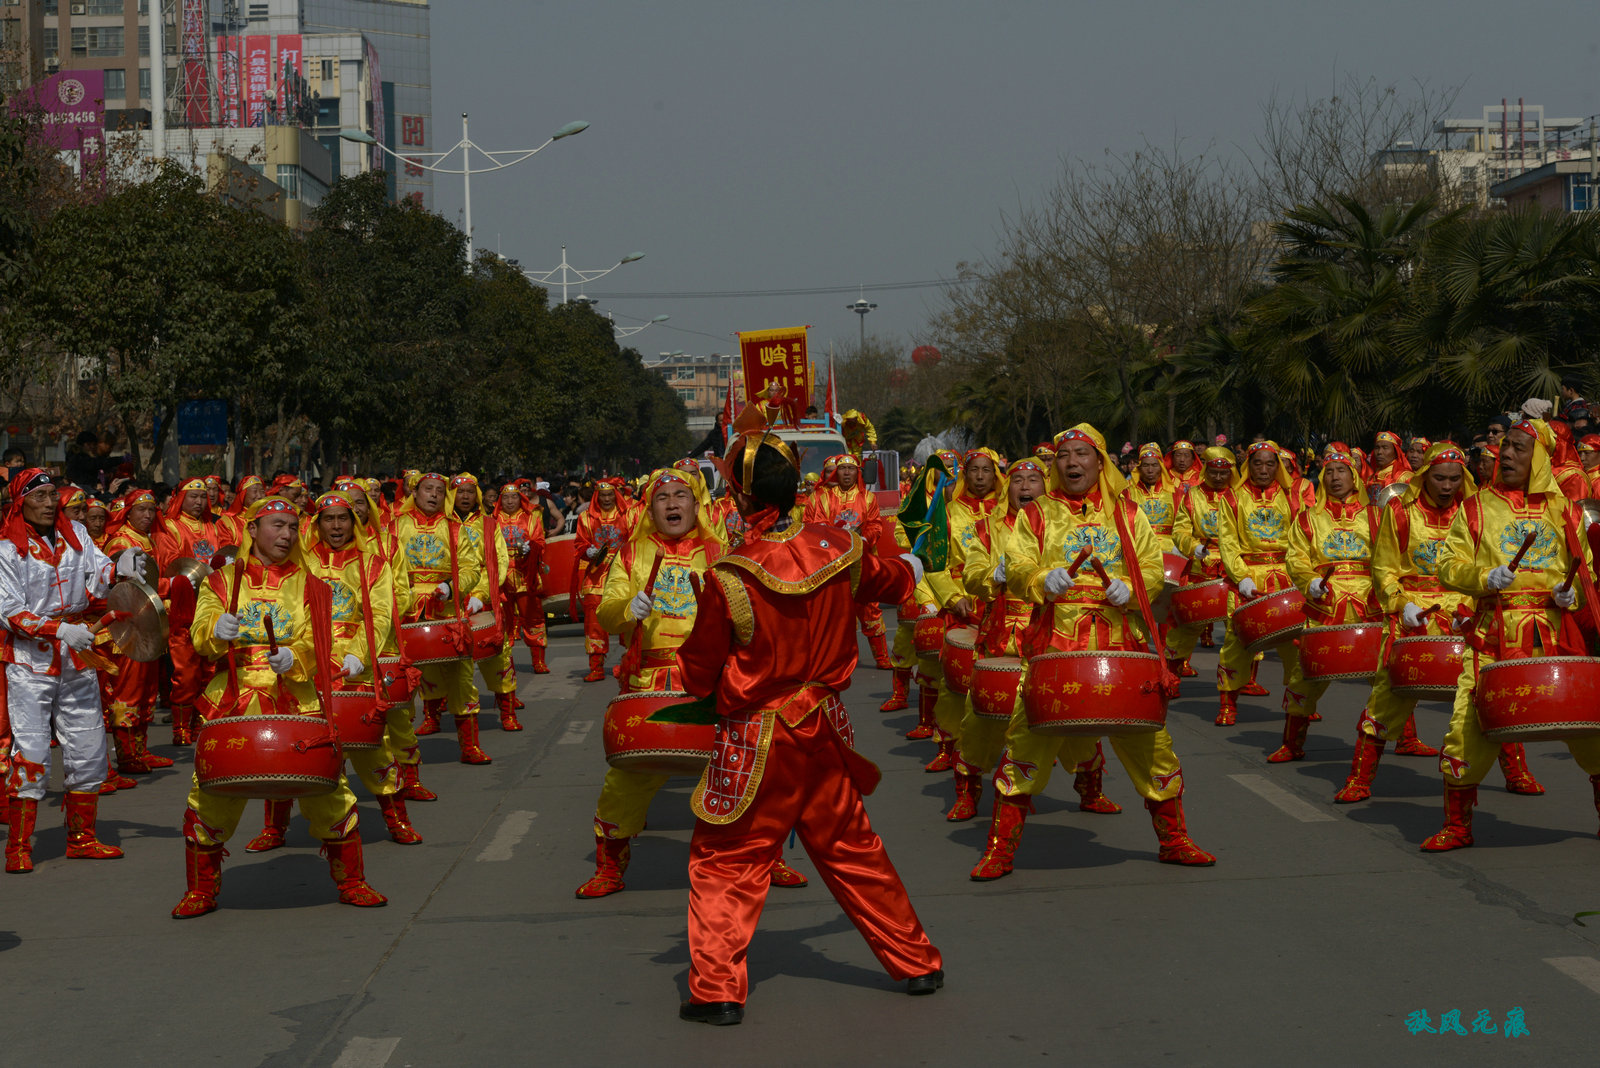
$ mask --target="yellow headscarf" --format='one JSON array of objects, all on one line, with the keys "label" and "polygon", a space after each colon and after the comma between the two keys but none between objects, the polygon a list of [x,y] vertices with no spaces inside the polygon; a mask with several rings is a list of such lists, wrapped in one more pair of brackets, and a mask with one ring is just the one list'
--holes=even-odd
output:
[{"label": "yellow headscarf", "polygon": [[[1561,490],[1555,479],[1551,458],[1556,448],[1556,440],[1554,432],[1546,421],[1539,419],[1526,419],[1512,426],[1511,430],[1527,433],[1534,438],[1534,453],[1525,490],[1529,493],[1560,494]],[[1498,480],[1498,462],[1495,475]]]},{"label": "yellow headscarf", "polygon": [[335,489],[324,493],[315,500],[310,518],[303,521],[307,532],[300,540],[308,550],[323,541],[317,517],[325,508],[344,507],[350,510],[352,517],[352,545],[365,554],[370,545],[369,533],[353,506],[350,495],[347,491]]},{"label": "yellow headscarf", "polygon": [[1352,478],[1351,499],[1359,497],[1362,484],[1360,465],[1348,447],[1342,442],[1330,442],[1323,453],[1321,470],[1318,475],[1317,498],[1319,505],[1325,503],[1330,499],[1327,482],[1328,468],[1330,464],[1343,464],[1349,469]]},{"label": "yellow headscarf", "polygon": [[[474,475],[463,472],[449,479],[447,486],[446,498],[444,511],[448,517],[458,519],[472,518],[481,519],[485,514],[485,506],[484,495],[478,481]],[[477,502],[473,510],[465,517],[458,516],[456,510],[457,488],[470,484],[477,492]]]},{"label": "yellow headscarf", "polygon": [[642,493],[643,506],[633,534],[633,541],[642,544],[658,531],[655,525],[651,503],[655,492],[664,486],[679,483],[689,487],[696,500],[696,532],[700,537],[714,542],[719,546],[726,545],[726,539],[721,529],[722,525],[713,521],[706,506],[695,489],[691,474],[675,467],[657,469],[649,475]]},{"label": "yellow headscarf", "polygon": [[[1103,435],[1089,423],[1081,423],[1056,435],[1053,442],[1058,452],[1063,443],[1070,440],[1087,441],[1096,449],[1101,459],[1101,470],[1098,483],[1104,506],[1109,507],[1126,487],[1126,481],[1108,453]],[[1059,481],[1056,466],[1052,463],[1049,474],[1048,489],[1052,492],[1065,492]]]},{"label": "yellow headscarf", "polygon": [[960,463],[961,477],[957,478],[953,497],[974,502],[980,500],[967,490],[965,480],[965,473],[973,458],[979,454],[989,458],[996,471],[996,487],[986,499],[998,498],[1003,504],[1005,498],[1006,486],[1003,461],[995,451],[987,447],[980,447],[969,451],[962,455]]},{"label": "yellow headscarf", "polygon": [[[305,520],[298,508],[286,498],[270,495],[258,499],[244,510],[241,523],[241,540],[237,560],[249,560],[253,550],[253,538],[250,532],[250,525],[260,516],[267,513],[281,513],[291,515],[301,522]],[[286,560],[307,568],[308,562],[305,553],[305,539],[297,535]]]},{"label": "yellow headscarf", "polygon": [[[1170,491],[1178,480],[1176,476],[1168,469],[1165,456],[1158,443],[1149,442],[1140,445],[1137,451],[1136,463],[1148,457],[1154,457],[1158,462],[1158,492]],[[1135,476],[1136,483],[1142,486],[1142,480]]]},{"label": "yellow headscarf", "polygon": [[1452,463],[1460,464],[1463,469],[1463,478],[1456,492],[1456,500],[1463,500],[1478,489],[1470,471],[1471,465],[1464,451],[1451,442],[1441,442],[1429,448],[1421,465],[1417,468],[1414,476],[1407,485],[1402,500],[1407,506],[1422,496],[1427,473],[1433,466]]},{"label": "yellow headscarf", "polygon": [[[1233,484],[1236,489],[1249,482],[1248,463],[1250,456],[1263,449],[1270,449],[1278,459],[1275,478],[1279,486],[1287,493],[1292,494],[1294,489],[1293,479],[1282,456],[1283,450],[1271,439],[1252,443],[1245,447],[1244,461],[1238,465]],[[1359,470],[1359,465],[1354,469]]]}]

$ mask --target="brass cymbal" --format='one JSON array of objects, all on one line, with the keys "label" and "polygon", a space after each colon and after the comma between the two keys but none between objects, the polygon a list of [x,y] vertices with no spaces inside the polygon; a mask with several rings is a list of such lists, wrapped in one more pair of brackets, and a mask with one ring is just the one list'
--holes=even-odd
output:
[{"label": "brass cymbal", "polygon": [[212,569],[205,563],[191,557],[182,557],[174,560],[168,565],[163,574],[165,578],[182,577],[187,578],[197,592],[203,580],[210,574]]},{"label": "brass cymbal", "polygon": [[1600,521],[1600,501],[1593,498],[1587,498],[1578,502],[1578,506],[1582,514],[1585,530]]},{"label": "brass cymbal", "polygon": [[118,651],[133,660],[143,662],[154,661],[167,651],[169,626],[165,606],[155,590],[138,578],[127,578],[113,586],[107,596],[108,609],[122,617],[108,623],[106,629]]},{"label": "brass cymbal", "polygon": [[1392,483],[1381,488],[1377,493],[1374,500],[1375,507],[1385,508],[1389,501],[1400,496],[1406,491],[1407,487],[1406,483]]}]

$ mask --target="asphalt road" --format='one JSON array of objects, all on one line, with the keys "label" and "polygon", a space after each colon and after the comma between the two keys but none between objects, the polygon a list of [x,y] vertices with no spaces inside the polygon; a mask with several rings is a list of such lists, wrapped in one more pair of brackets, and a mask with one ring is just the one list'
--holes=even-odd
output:
[{"label": "asphalt road", "polygon": [[[592,871],[591,814],[604,768],[599,727],[612,684],[583,685],[581,640],[563,636],[552,645],[552,675],[521,674],[527,731],[507,735],[483,722],[490,767],[456,764],[453,733],[424,738],[425,779],[442,800],[410,806],[424,845],[392,845],[370,800],[361,810],[369,881],[391,899],[383,910],[343,907],[298,815],[286,849],[255,857],[242,849],[259,824],[255,805],[231,845],[218,912],[180,924],[167,916],[184,889],[180,824],[189,761],[102,802],[101,836],[127,850],[119,862],[64,861],[58,808],[41,809],[34,875],[1,879],[0,983],[11,1031],[4,1061],[29,1064],[426,1066],[469,1064],[969,1064],[990,1062],[1104,1064],[1426,1064],[1485,1057],[1497,1064],[1592,1063],[1600,982],[1600,916],[1581,927],[1573,914],[1600,907],[1598,822],[1588,782],[1558,743],[1530,746],[1530,767],[1550,791],[1543,798],[1506,795],[1495,772],[1481,791],[1473,849],[1432,857],[1416,847],[1441,821],[1436,761],[1385,756],[1371,803],[1333,807],[1364,691],[1348,683],[1331,688],[1301,764],[1266,765],[1280,732],[1275,661],[1261,672],[1274,698],[1245,699],[1236,728],[1212,727],[1214,653],[1202,651],[1168,722],[1184,763],[1191,834],[1220,861],[1202,870],[1157,864],[1155,837],[1139,799],[1113,760],[1105,788],[1126,810],[1113,816],[1079,813],[1069,777],[1058,773],[1027,826],[1014,875],[988,885],[970,882],[987,821],[946,824],[950,778],[922,772],[933,744],[902,740],[915,712],[878,714],[889,675],[865,668],[847,695],[860,745],[886,772],[868,807],[946,964],[948,983],[936,997],[910,998],[884,975],[821,884],[773,891],[750,953],[751,994],[743,1027],[714,1029],[675,1018],[688,973],[685,922],[689,780],[675,781],[657,797],[621,894],[585,902],[572,892]],[[1496,1034],[1411,1033],[1406,1021],[1421,1011],[1435,1030],[1453,1009],[1467,1031],[1484,1011]],[[1437,743],[1447,720],[1443,705],[1418,711],[1422,736]],[[1518,1008],[1528,1034],[1502,1033]],[[815,875],[798,847],[789,861]]]}]

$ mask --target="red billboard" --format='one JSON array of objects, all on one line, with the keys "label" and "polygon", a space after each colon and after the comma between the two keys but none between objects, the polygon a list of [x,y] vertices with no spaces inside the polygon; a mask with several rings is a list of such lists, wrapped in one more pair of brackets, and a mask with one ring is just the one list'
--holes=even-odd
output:
[{"label": "red billboard", "polygon": [[797,424],[810,403],[813,388],[807,348],[807,327],[738,333],[747,402],[760,400],[776,404],[781,410],[786,423]]}]

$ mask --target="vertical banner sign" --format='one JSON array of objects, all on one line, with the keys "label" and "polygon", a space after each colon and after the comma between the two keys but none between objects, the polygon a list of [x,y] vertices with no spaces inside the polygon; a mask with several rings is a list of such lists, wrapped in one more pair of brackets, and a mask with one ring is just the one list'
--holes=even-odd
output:
[{"label": "vertical banner sign", "polygon": [[280,86],[285,82],[290,71],[303,76],[303,49],[301,34],[281,34],[273,38],[274,50],[274,58],[272,68],[274,72],[273,81]]},{"label": "vertical banner sign", "polygon": [[368,78],[372,120],[370,132],[377,142],[369,148],[369,167],[375,170],[388,170],[381,146],[385,143],[386,120],[384,110],[381,75],[378,52],[367,39],[362,37],[365,63]]},{"label": "vertical banner sign", "polygon": [[[813,388],[810,364],[807,352],[807,327],[738,333],[747,402],[761,400],[769,406],[776,404],[786,422],[797,425],[810,401]],[[775,387],[778,395],[771,395]]]},{"label": "vertical banner sign", "polygon": [[237,128],[242,125],[243,85],[241,65],[243,38],[235,36],[218,36],[217,41],[217,50],[219,125],[228,128]]},{"label": "vertical banner sign", "polygon": [[271,82],[270,36],[266,35],[252,35],[244,38],[244,77],[246,125],[253,127],[266,125],[267,95]]},{"label": "vertical banner sign", "polygon": [[193,128],[205,128],[211,125],[205,30],[205,0],[181,0],[181,23],[182,53],[184,60],[184,80],[183,93],[186,121]]}]

